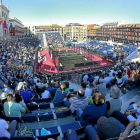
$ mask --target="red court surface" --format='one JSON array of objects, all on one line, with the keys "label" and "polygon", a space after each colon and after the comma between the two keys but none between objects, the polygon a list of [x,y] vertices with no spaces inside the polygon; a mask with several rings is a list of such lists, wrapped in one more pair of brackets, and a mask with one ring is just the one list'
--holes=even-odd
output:
[{"label": "red court surface", "polygon": [[[41,54],[41,55],[45,55],[46,54],[46,55],[44,58],[44,59],[40,69],[41,72],[51,73],[53,74],[62,73],[75,71],[89,69],[89,68],[76,69],[76,70],[63,71],[59,72],[57,70],[52,60],[48,50],[44,50],[46,51],[42,51]],[[113,63],[109,61],[103,59],[94,55],[92,55],[92,60],[97,63],[99,64],[99,66],[91,67],[90,68],[105,67],[104,66],[112,65]],[[68,50],[72,50],[77,52],[80,50],[76,49],[78,50],[72,49],[67,49]],[[85,53],[85,56],[86,57],[88,57],[86,54],[89,54],[86,52],[82,51],[80,52]],[[36,72],[39,73],[39,69],[37,68],[36,67]],[[66,49],[61,49],[61,51],[65,51]],[[56,50],[56,51],[60,51],[58,50],[60,49]],[[45,58],[46,57],[46,59]]]}]

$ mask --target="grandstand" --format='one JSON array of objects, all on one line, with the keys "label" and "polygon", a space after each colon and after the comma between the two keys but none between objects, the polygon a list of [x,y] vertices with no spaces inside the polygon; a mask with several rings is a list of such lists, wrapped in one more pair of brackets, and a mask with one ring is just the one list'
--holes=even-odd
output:
[{"label": "grandstand", "polygon": [[[90,42],[87,44],[77,44],[77,47],[72,47],[68,49],[56,49],[52,52],[56,54],[51,54],[52,49],[41,51],[42,47],[38,47],[39,43],[43,43],[42,38],[43,38],[42,34],[39,34],[39,38],[25,38],[8,41],[1,46],[0,61],[2,63],[0,66],[0,96],[1,104],[9,102],[6,98],[12,93],[20,94],[22,96],[22,100],[25,104],[28,110],[29,111],[19,117],[20,116],[13,116],[17,113],[9,112],[13,115],[0,114],[0,117],[11,122],[15,119],[18,123],[18,128],[11,137],[12,140],[24,139],[31,140],[39,139],[40,140],[45,140],[49,138],[65,140],[79,140],[81,137],[85,140],[96,140],[97,131],[96,130],[98,123],[96,126],[97,120],[102,116],[104,116],[115,119],[121,126],[121,132],[123,132],[129,123],[129,119],[124,114],[126,109],[132,110],[133,105],[129,107],[130,103],[134,102],[137,103],[140,101],[139,86],[139,79],[140,74],[139,70],[140,64],[139,62],[133,63],[130,62],[112,63],[102,59],[91,53],[94,53],[104,57],[104,53],[114,49],[114,46],[100,44],[99,42]],[[80,91],[84,91],[85,98],[93,100],[92,104],[88,99],[88,103],[85,108],[90,106],[97,107],[97,110],[91,110],[85,119],[89,117],[91,112],[93,112],[95,116],[90,117],[90,121],[93,117],[96,121],[96,123],[89,123],[89,125],[83,125],[75,113],[72,112],[72,106],[68,107],[66,103],[72,99],[79,98]],[[111,93],[112,88],[117,87],[120,91],[120,96],[116,99],[122,102],[121,107],[116,104],[107,111],[113,111],[108,117],[106,114],[99,116],[100,104],[96,106],[94,100],[90,97],[97,95],[98,96],[101,89],[98,86],[104,84],[106,93],[102,95],[105,99],[103,105],[107,106],[108,102],[111,104],[116,98],[110,96],[114,93]],[[66,98],[66,95],[61,101],[55,102],[54,100],[57,92],[62,91],[58,88],[64,83],[66,87],[68,81],[70,86],[66,89],[71,92],[74,97]],[[39,65],[37,63],[38,59],[38,52],[41,52],[42,56],[46,55],[46,62],[44,58],[43,64],[50,66],[48,72],[44,66],[40,68],[42,72],[34,73]],[[127,59],[132,57],[133,52],[135,52],[137,48],[129,45],[124,45],[120,50],[125,53]],[[64,40],[58,39],[58,34],[51,35],[51,34],[45,36],[54,45],[56,39],[62,45]],[[59,57],[59,62],[66,66],[65,69],[57,71],[57,66],[53,59],[53,58]],[[26,131],[27,135],[23,134],[19,135],[22,128],[27,128],[31,131]],[[30,93],[33,95],[27,100],[24,95]],[[68,133],[69,129],[74,130],[76,133]],[[83,82],[90,87],[83,88]],[[123,115],[123,120],[117,117],[118,113],[122,117]],[[43,99],[43,93],[49,96]],[[68,94],[66,90],[62,95]],[[14,103],[20,104],[16,99]],[[50,91],[56,90],[54,94]],[[89,79],[91,75],[94,79]],[[79,72],[74,68],[80,69]],[[5,83],[8,87],[8,91],[5,85]],[[102,109],[101,113],[106,111]],[[7,112],[4,107],[4,112]],[[119,49],[115,47],[118,52]],[[89,95],[86,96],[87,91]],[[99,113],[94,113],[94,112],[98,111]],[[91,69],[88,69],[89,65]],[[81,68],[85,67],[85,69],[81,69]],[[116,79],[113,84],[113,80]],[[82,88],[82,90],[78,90]]]},{"label": "grandstand", "polygon": [[45,33],[47,41],[47,42],[51,42],[51,43],[54,47],[62,45],[63,47],[65,44],[64,39],[62,37],[59,32],[57,33]]}]

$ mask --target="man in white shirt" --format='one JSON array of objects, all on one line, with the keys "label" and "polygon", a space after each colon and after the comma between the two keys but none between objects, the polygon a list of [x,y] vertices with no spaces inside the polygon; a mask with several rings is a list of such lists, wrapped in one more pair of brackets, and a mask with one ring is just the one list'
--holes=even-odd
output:
[{"label": "man in white shirt", "polygon": [[105,77],[103,81],[106,85],[110,83],[111,79],[111,76],[110,78],[108,73],[106,79]]},{"label": "man in white shirt", "polygon": [[34,79],[34,83],[37,83],[37,80],[41,80],[39,78],[35,77]]},{"label": "man in white shirt", "polygon": [[94,77],[94,82],[97,82],[99,79],[99,75],[98,75]]},{"label": "man in white shirt", "polygon": [[46,90],[48,89],[44,86],[43,89],[42,98],[46,98],[44,99],[49,98],[50,98],[50,92]]},{"label": "man in white shirt", "polygon": [[83,78],[83,82],[86,83],[88,78],[88,75],[86,73],[85,76]]},{"label": "man in white shirt", "polygon": [[37,87],[41,89],[43,84],[42,84],[38,79],[36,85],[39,86]]},{"label": "man in white shirt", "polygon": [[17,121],[15,120],[14,119],[11,123],[9,122],[4,121],[6,120],[0,119],[0,138],[5,137],[9,138],[10,140],[10,136],[14,136],[15,135],[15,131],[17,126]]},{"label": "man in white shirt", "polygon": [[82,83],[81,86],[83,90],[84,92],[85,90],[85,96],[90,96],[91,94],[89,89],[87,88],[86,87],[86,83]]}]

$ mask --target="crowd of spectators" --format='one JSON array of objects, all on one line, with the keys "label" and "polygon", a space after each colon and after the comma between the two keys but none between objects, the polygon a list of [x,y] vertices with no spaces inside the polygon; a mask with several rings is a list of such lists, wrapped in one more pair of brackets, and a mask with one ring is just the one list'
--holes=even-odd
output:
[{"label": "crowd of spectators", "polygon": [[[70,90],[69,86],[69,82],[61,79],[49,79],[48,77],[42,78],[38,75],[32,73],[29,67],[33,67],[32,61],[35,59],[34,56],[35,47],[29,44],[26,46],[23,42],[19,41],[12,44],[10,43],[5,46],[7,47],[1,47],[1,55],[3,59],[7,59],[1,64],[0,70],[1,68],[0,78],[6,83],[0,85],[3,92],[0,97],[1,102],[0,107],[0,131],[0,138],[5,137],[10,138],[10,136],[14,136],[14,132],[18,126],[16,121],[14,120],[10,123],[8,120],[9,117],[18,117],[22,119],[21,117],[28,113],[32,113],[28,105],[35,104],[33,101],[35,98],[42,99],[50,99],[54,103],[64,102],[64,106],[70,109],[76,121],[79,121],[82,127],[85,127],[85,135],[84,139],[93,140],[98,139],[96,140],[119,139],[130,139],[126,136],[132,136],[136,134],[134,137],[139,137],[140,112],[139,107],[135,102],[131,103],[123,114],[119,111],[121,111],[122,102],[120,98],[119,99],[121,93],[126,94],[131,90],[139,85],[140,73],[140,63],[122,63],[114,65],[112,68],[108,69],[102,70],[100,74],[98,72],[94,75],[88,74],[88,73],[84,75],[81,83],[81,87],[78,91],[74,91]],[[109,93],[112,100],[106,101],[105,96]],[[14,66],[7,65],[9,59],[12,59]],[[91,93],[88,88],[89,86],[93,88]],[[26,67],[26,60],[30,64]],[[131,130],[135,127],[135,132]],[[17,68],[17,67],[21,66],[21,69]]]}]

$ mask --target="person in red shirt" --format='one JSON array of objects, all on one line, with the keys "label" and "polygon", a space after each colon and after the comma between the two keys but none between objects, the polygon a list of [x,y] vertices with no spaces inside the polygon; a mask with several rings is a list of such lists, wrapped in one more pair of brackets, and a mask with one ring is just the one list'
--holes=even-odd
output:
[{"label": "person in red shirt", "polygon": [[9,67],[6,72],[8,73],[10,71]]},{"label": "person in red shirt", "polygon": [[127,74],[130,78],[131,73],[130,70],[128,70]]},{"label": "person in red shirt", "polygon": [[131,66],[130,66],[133,71],[134,69],[133,65],[132,64]]}]

